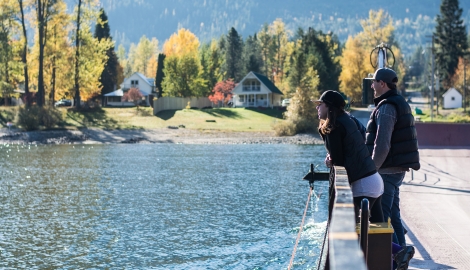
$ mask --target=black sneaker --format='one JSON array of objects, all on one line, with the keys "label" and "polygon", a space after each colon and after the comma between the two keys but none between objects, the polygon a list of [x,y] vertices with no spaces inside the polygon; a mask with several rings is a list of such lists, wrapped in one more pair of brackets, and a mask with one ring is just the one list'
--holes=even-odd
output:
[{"label": "black sneaker", "polygon": [[396,269],[399,270],[407,270],[409,265],[409,261],[413,258],[415,251],[414,247],[412,246],[407,246],[401,250],[396,254],[394,259],[396,263],[397,267]]}]

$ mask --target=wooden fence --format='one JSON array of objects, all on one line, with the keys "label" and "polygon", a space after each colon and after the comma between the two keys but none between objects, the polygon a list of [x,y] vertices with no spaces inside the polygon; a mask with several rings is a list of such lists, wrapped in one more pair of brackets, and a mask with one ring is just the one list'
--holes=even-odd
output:
[{"label": "wooden fence", "polygon": [[181,97],[160,97],[162,98],[154,99],[153,104],[153,114],[155,115],[159,112],[165,110],[180,110],[186,108],[189,102],[189,106],[199,108],[199,109],[212,106],[212,102],[206,97],[197,98],[195,97],[179,98]]}]

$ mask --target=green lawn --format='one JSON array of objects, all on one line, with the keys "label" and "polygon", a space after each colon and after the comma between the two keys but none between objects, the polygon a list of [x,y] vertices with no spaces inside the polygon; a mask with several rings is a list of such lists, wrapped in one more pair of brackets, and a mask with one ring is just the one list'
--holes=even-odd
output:
[{"label": "green lawn", "polygon": [[[434,112],[432,122],[453,123],[470,123],[470,111],[467,107],[466,113],[462,108],[456,109],[445,109],[439,108],[439,114],[436,112]],[[429,108],[422,111],[422,114],[418,114],[414,111],[415,120],[416,119],[422,122],[431,122],[431,117]]]},{"label": "green lawn", "polygon": [[[271,131],[273,123],[277,121],[282,121],[282,111],[275,109],[255,109],[233,108],[195,109],[173,110],[163,111],[154,116],[152,108],[148,107],[139,108],[139,111],[135,107],[131,108],[104,108],[87,112],[77,112],[60,107],[66,117],[63,127],[70,129],[86,127],[91,127],[107,129],[141,129],[164,128],[171,126],[178,126],[183,125],[189,129],[193,129],[213,131]],[[14,117],[11,107],[7,109],[3,107],[0,111],[0,124],[5,125],[7,121],[12,121]]]}]

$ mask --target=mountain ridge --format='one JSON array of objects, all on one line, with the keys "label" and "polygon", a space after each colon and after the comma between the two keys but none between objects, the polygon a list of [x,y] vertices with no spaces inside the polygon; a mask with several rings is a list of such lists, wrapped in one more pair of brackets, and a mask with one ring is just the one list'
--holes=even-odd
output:
[{"label": "mountain ridge", "polygon": [[[362,30],[358,20],[367,18],[370,9],[383,9],[389,13],[394,20],[398,42],[403,43],[421,44],[426,42],[425,35],[432,34],[435,16],[439,14],[440,0],[396,0],[392,2],[381,2],[366,0],[358,2],[339,0],[320,1],[316,0],[297,0],[295,3],[277,0],[185,0],[163,1],[141,0],[103,0],[101,3],[108,16],[111,32],[116,45],[123,44],[127,49],[131,43],[138,43],[141,36],[155,37],[160,41],[160,45],[181,27],[188,29],[195,34],[203,43],[226,34],[232,26],[245,38],[259,31],[264,23],[270,24],[277,18],[281,18],[289,29],[293,32],[299,27],[305,28],[310,27],[326,32],[331,31],[337,35],[343,43],[349,35],[353,35]],[[470,1],[460,1],[460,6],[463,10],[462,19],[464,19],[468,29],[470,25]],[[69,7],[73,6],[75,0],[67,0]],[[421,37],[409,37],[410,33]],[[411,51],[405,48],[405,53]]]}]

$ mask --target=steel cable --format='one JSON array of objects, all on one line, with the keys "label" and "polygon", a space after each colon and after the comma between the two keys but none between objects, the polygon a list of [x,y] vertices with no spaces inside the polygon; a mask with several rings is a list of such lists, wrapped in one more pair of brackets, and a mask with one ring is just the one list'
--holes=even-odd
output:
[{"label": "steel cable", "polygon": [[303,227],[304,223],[308,208],[309,203],[313,189],[312,185],[309,190],[309,193],[305,208],[301,223],[294,247],[290,261],[288,268],[288,270],[292,269],[293,264],[296,252],[297,247],[299,242]]}]

